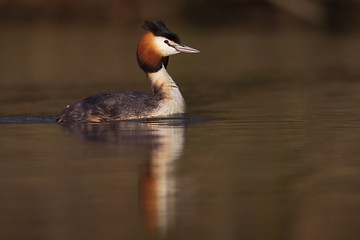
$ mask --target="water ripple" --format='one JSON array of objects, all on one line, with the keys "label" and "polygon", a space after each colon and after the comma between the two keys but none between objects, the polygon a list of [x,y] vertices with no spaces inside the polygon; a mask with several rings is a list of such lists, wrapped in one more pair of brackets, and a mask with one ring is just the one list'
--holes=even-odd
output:
[{"label": "water ripple", "polygon": [[40,124],[51,123],[55,123],[55,118],[53,117],[39,118],[41,117],[1,117],[0,120],[0,124]]}]

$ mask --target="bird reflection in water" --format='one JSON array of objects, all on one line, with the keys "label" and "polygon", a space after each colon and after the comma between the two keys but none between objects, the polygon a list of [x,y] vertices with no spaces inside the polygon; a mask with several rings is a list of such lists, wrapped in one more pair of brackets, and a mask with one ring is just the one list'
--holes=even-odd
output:
[{"label": "bird reflection in water", "polygon": [[141,173],[139,189],[141,208],[148,227],[151,231],[163,235],[175,224],[176,210],[175,212],[177,181],[175,173],[175,163],[183,151],[185,120],[181,119],[168,119],[148,122],[144,121],[135,121],[113,122],[97,124],[91,123],[75,123],[67,125],[62,125],[66,130],[81,137],[86,141],[114,144],[127,145],[129,144],[141,147],[144,144],[151,146],[151,154],[145,165],[145,169]]},{"label": "bird reflection in water", "polygon": [[141,181],[141,194],[143,202],[144,212],[147,219],[148,226],[153,229],[157,229],[164,233],[168,228],[174,225],[175,217],[176,189],[175,162],[179,157],[183,150],[184,134],[184,129],[181,127],[165,127],[163,126],[157,130],[158,137],[157,142],[152,149],[150,159],[144,175]]}]

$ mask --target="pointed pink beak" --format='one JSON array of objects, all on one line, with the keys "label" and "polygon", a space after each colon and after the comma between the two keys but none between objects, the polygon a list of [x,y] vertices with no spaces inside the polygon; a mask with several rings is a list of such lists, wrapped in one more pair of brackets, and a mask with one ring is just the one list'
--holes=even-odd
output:
[{"label": "pointed pink beak", "polygon": [[199,53],[200,51],[196,49],[190,47],[182,44],[178,44],[178,45],[173,46],[178,52],[189,53]]}]

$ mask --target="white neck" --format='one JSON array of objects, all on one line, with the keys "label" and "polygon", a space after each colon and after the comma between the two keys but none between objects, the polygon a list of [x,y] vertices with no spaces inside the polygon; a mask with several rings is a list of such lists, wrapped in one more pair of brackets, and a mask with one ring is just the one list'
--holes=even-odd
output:
[{"label": "white neck", "polygon": [[156,95],[161,95],[162,97],[160,101],[158,112],[158,116],[165,116],[177,114],[181,114],[185,112],[185,102],[181,93],[177,85],[171,77],[166,70],[164,66],[158,71],[153,73],[146,73],[150,81],[153,92]]}]

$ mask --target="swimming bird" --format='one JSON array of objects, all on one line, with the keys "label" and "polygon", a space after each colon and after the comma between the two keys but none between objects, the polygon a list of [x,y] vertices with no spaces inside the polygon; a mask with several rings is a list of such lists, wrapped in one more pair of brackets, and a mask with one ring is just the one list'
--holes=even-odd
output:
[{"label": "swimming bird", "polygon": [[167,71],[169,56],[181,53],[198,53],[198,50],[182,44],[178,35],[167,28],[165,24],[161,21],[152,22],[150,21],[144,21],[143,27],[146,31],[139,42],[136,53],[138,65],[145,73],[150,82],[152,93],[130,92],[106,92],[97,94],[86,98],[73,104],[67,106],[57,117],[56,122],[96,122],[137,119],[150,118],[163,118],[181,115],[185,113],[185,101],[177,85]]}]

